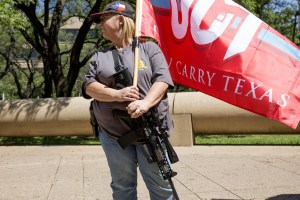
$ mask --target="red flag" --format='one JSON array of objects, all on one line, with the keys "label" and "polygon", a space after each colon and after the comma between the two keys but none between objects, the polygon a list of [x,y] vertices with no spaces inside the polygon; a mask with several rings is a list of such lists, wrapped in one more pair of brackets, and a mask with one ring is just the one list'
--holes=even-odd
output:
[{"label": "red flag", "polygon": [[197,90],[234,105],[250,111],[284,123],[293,128],[297,127],[300,117],[300,83],[299,79],[300,71],[300,48],[242,7],[230,0],[208,0],[204,1],[194,0],[142,0],[143,5],[142,34],[154,37],[158,40],[169,64],[171,74],[174,82]]},{"label": "red flag", "polygon": [[145,1],[141,0],[140,1],[140,10],[141,16],[138,16],[142,18],[140,19],[141,23],[141,35],[144,36],[151,37],[157,40],[160,45],[160,37],[158,31],[157,22],[156,22],[154,13],[152,5],[150,1],[148,0]]}]

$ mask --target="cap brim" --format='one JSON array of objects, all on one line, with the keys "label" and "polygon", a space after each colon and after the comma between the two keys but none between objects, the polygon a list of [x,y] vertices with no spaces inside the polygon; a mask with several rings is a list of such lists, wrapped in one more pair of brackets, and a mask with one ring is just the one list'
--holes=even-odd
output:
[{"label": "cap brim", "polygon": [[98,23],[101,21],[100,18],[101,15],[110,14],[117,14],[129,17],[132,19],[134,18],[134,17],[128,14],[124,13],[120,13],[116,11],[105,11],[103,12],[95,13],[90,15],[91,18],[93,22]]},{"label": "cap brim", "polygon": [[91,17],[93,22],[99,23],[100,21],[100,16],[105,14],[109,14],[112,13],[113,14],[117,12],[109,11],[104,11],[106,12],[102,12],[91,14],[90,18]]}]

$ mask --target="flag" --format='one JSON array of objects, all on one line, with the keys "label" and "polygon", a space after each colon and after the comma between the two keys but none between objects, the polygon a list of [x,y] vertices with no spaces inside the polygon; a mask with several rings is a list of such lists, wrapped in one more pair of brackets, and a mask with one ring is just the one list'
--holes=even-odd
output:
[{"label": "flag", "polygon": [[298,125],[300,114],[300,83],[299,79],[300,73],[300,48],[241,6],[230,0],[141,0],[142,13],[141,30],[142,35],[146,35],[156,38],[168,62],[171,75],[175,83],[197,90],[236,106],[266,117],[279,121],[295,129]]}]

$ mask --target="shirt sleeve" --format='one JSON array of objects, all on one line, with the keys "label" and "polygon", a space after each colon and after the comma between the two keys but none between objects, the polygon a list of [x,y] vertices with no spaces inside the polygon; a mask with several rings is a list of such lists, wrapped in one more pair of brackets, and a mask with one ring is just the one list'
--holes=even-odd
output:
[{"label": "shirt sleeve", "polygon": [[152,42],[147,42],[146,46],[146,50],[148,53],[149,58],[152,70],[153,75],[152,76],[152,80],[151,78],[152,83],[157,82],[164,82],[170,85],[168,86],[172,88],[173,88],[174,84],[172,80],[167,62],[163,53],[160,48],[156,43]]},{"label": "shirt sleeve", "polygon": [[96,60],[97,56],[97,54],[96,54],[90,59],[89,64],[89,68],[86,74],[85,73],[84,81],[82,85],[82,93],[83,97],[87,99],[91,99],[92,97],[91,98],[88,94],[87,96],[85,89],[87,85],[93,82],[97,82],[97,69],[98,65]]}]

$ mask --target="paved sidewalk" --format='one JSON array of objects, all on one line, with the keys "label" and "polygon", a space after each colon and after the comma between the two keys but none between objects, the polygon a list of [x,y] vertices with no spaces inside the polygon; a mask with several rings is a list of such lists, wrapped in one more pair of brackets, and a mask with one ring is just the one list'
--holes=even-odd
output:
[{"label": "paved sidewalk", "polygon": [[[201,199],[224,200],[250,199],[285,200],[300,200],[300,146],[196,146],[192,147],[176,147],[175,149],[179,156],[180,161],[174,165],[174,169],[179,174],[173,178],[174,183],[181,200],[196,200]],[[111,199],[110,179],[109,170],[101,146],[0,146],[0,200],[107,200]],[[141,178],[139,178],[138,195],[140,200],[145,200],[149,199],[146,188]]]}]

